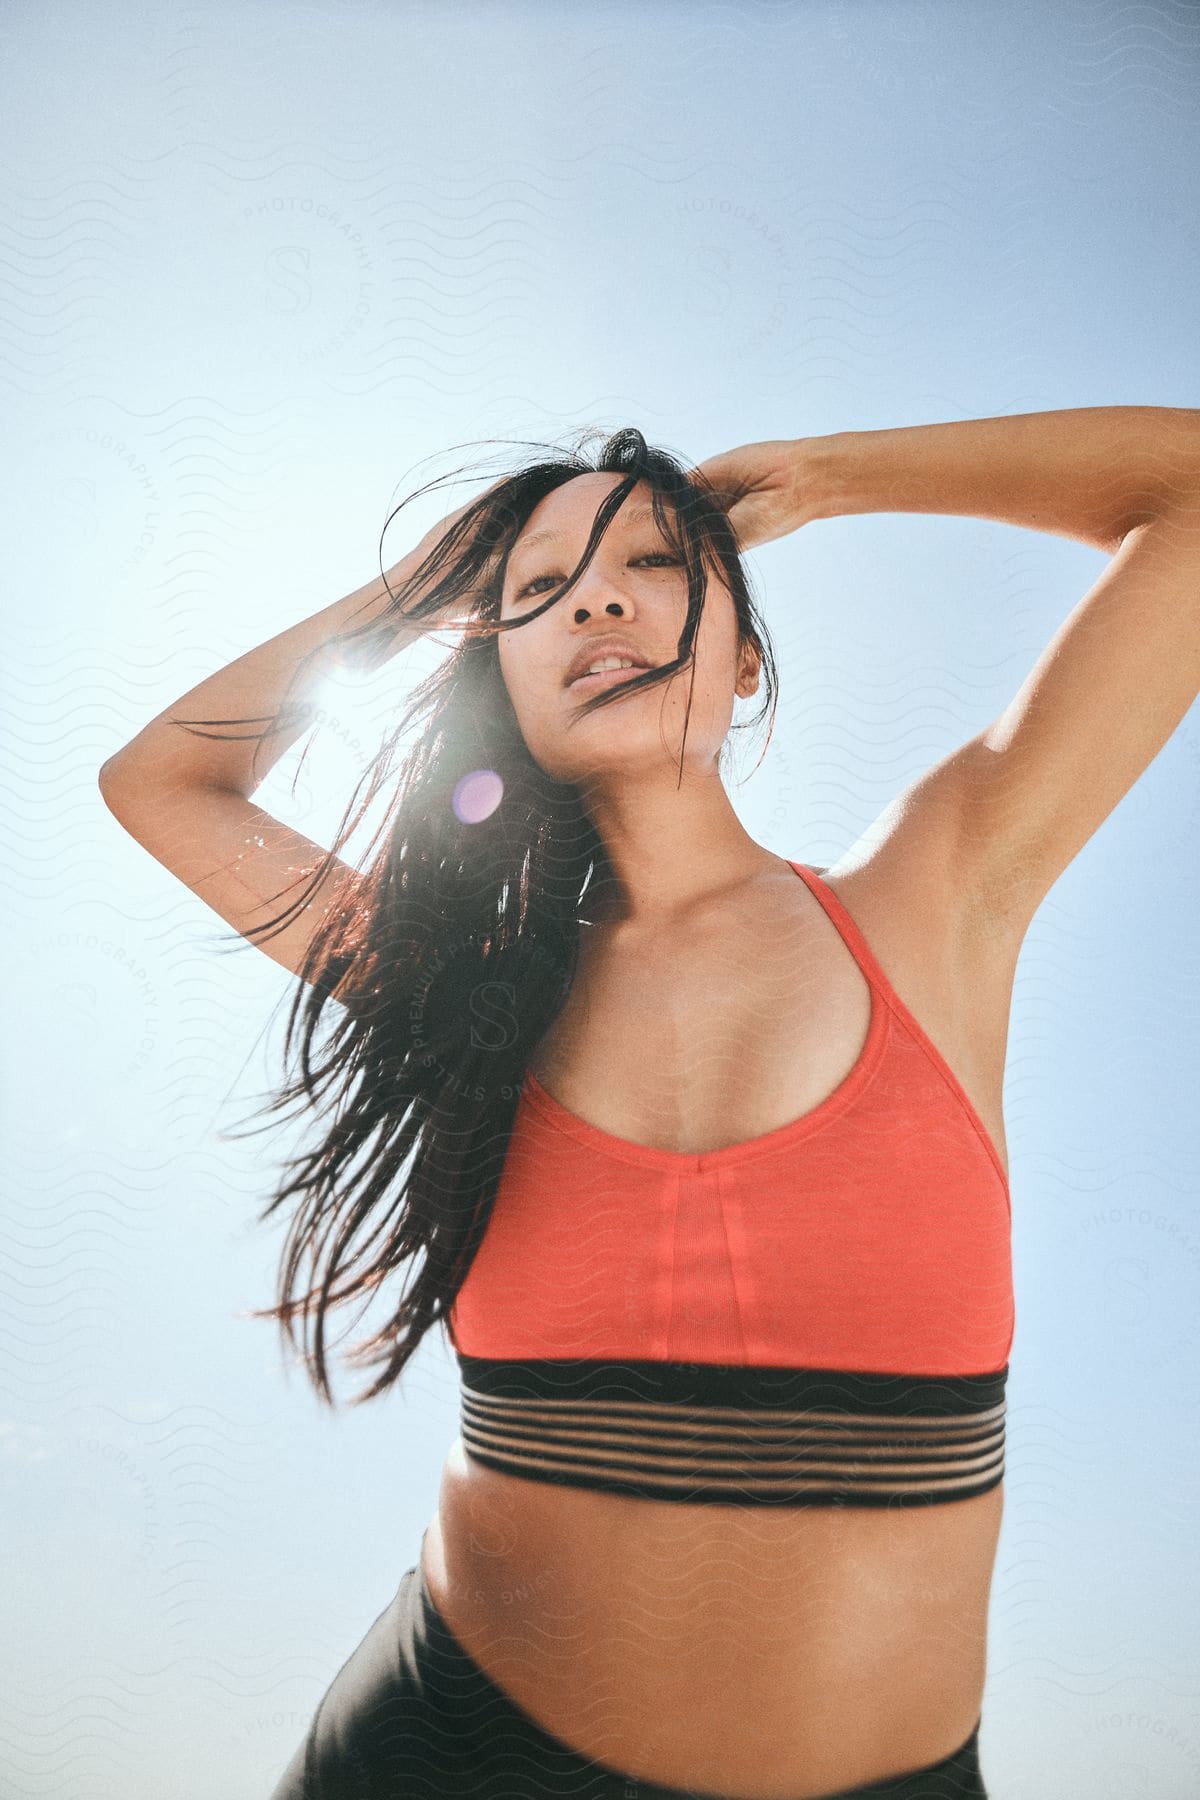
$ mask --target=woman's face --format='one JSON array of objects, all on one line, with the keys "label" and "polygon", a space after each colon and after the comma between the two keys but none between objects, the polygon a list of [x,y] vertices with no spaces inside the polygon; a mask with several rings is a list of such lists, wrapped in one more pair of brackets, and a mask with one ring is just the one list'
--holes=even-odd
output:
[{"label": "woman's face", "polygon": [[[627,495],[574,589],[526,627],[499,634],[499,664],[525,741],[537,765],[558,780],[573,782],[623,772],[644,774],[651,763],[677,772],[692,669],[687,666],[666,682],[624,696],[588,716],[576,717],[581,701],[599,690],[595,681],[573,689],[565,685],[573,658],[610,634],[624,639],[653,667],[674,660],[687,612],[687,572],[653,520],[650,488],[641,481]],[[599,506],[623,478],[611,472],[575,477],[540,501],[514,544],[505,573],[500,617],[521,618],[568,578],[583,554]],[[709,772],[730,729],[735,695],[748,696],[757,690],[759,658],[747,644],[739,651],[734,604],[726,586],[709,567],[705,602],[696,636],[694,682],[687,725],[685,771]],[[625,669],[610,679],[631,680],[637,669]]]}]

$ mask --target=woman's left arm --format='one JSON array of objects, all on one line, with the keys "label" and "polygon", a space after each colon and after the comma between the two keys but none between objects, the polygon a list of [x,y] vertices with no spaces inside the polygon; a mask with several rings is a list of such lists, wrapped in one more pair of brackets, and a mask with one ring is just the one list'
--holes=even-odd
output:
[{"label": "woman's left arm", "polygon": [[1112,406],[1061,410],[796,439],[794,449],[806,504],[805,521],[847,514],[901,511],[969,515],[1074,538],[1114,554],[1131,529],[1193,499],[1200,476],[1200,410],[1146,406]]},{"label": "woman's left arm", "polygon": [[796,440],[798,491],[805,494],[802,522],[849,513],[905,511],[972,515],[1079,539],[1111,554],[1109,563],[1052,638],[1016,695],[989,725],[944,765],[954,792],[960,866],[972,891],[997,923],[1021,936],[1045,894],[1171,737],[1200,693],[1200,410],[1117,405],[1030,414]]}]

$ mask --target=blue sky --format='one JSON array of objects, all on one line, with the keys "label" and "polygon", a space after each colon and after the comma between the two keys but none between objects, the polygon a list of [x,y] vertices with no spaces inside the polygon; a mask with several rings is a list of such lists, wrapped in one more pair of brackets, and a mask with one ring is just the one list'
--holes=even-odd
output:
[{"label": "blue sky", "polygon": [[[896,3],[500,4],[65,9],[11,19],[4,135],[10,617],[10,1017],[3,1101],[9,1164],[7,1381],[0,1416],[3,1529],[18,1551],[10,1593],[2,1787],[25,1794],[72,1765],[92,1800],[235,1800],[268,1791],[333,1674],[414,1560],[458,1419],[454,1365],[431,1334],[398,1396],[330,1419],[282,1362],[273,1328],[238,1316],[272,1297],[279,1235],[252,1226],[285,1137],[224,1142],[274,1067],[261,1031],[289,979],[251,949],[216,955],[217,919],[118,828],[94,788],[99,762],[195,680],[375,575],[382,521],[405,493],[464,462],[494,477],[510,443],[632,424],[692,462],[742,442],[1079,406],[1198,403],[1196,171],[1200,122],[1200,16],[1186,5]],[[1194,1521],[1200,1485],[1200,1172],[1195,1137],[1200,722],[1195,711],[1054,887],[1026,938],[1014,995],[1005,1094],[1017,1287],[1005,1517],[993,1589],[983,1760],[996,1800],[1054,1793],[1179,1800],[1200,1790],[1200,1619]],[[779,854],[829,865],[909,781],[998,713],[1105,560],[1085,545],[973,519],[878,513],[823,521],[751,556],[783,683],[774,741],[735,801],[748,829]],[[334,688],[296,795],[289,756],[254,798],[315,836],[330,833],[377,724],[441,652],[425,643],[376,683]],[[384,544],[391,563],[474,485],[406,508]]]}]

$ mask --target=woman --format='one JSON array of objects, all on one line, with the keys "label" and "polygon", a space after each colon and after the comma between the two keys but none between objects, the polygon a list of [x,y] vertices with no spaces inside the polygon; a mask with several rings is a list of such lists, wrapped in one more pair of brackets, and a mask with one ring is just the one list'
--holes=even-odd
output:
[{"label": "woman", "polygon": [[[359,1402],[391,1385],[435,1320],[448,1325],[463,1377],[463,1419],[417,1561],[321,1701],[273,1800],[463,1794],[939,1800],[985,1795],[978,1744],[990,1584],[1003,1503],[1005,1381],[1013,1332],[1008,1175],[1001,1102],[1009,997],[1022,936],[1046,891],[1173,732],[1200,687],[1200,432],[1195,411],[1116,406],[748,445],[688,471],[635,432],[523,469],[454,513],[386,576],[215,672],[105,764],[101,788],[117,818],[234,927],[299,976],[286,1041],[305,1006],[300,1072],[274,1104],[334,1100],[329,1130],[263,1212],[296,1201],[274,1317],[314,1323],[313,1383],[329,1402],[324,1314],[421,1255],[412,1287],[356,1357],[384,1365]],[[821,870],[768,853],[740,825],[721,779],[736,700],[774,694],[773,661],[739,554],[815,519],[872,509],[976,514],[1091,542],[1112,558],[1002,714],[907,789],[835,866]],[[337,662],[368,663],[447,623],[464,634],[364,777],[364,806],[327,853],[255,807],[248,795],[312,713],[304,686]],[[386,778],[396,746],[422,707],[429,712],[363,873],[336,855]],[[291,1290],[305,1252],[327,1261],[304,1295]],[[339,1008],[321,1055],[315,1028],[330,998]]]}]

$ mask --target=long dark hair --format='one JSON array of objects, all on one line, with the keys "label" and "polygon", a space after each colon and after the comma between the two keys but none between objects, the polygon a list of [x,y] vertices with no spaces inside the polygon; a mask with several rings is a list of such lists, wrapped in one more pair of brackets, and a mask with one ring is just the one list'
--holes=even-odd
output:
[{"label": "long dark hair", "polygon": [[[325,1343],[326,1311],[361,1296],[365,1306],[388,1275],[424,1253],[388,1322],[349,1351],[346,1361],[383,1369],[352,1404],[370,1400],[397,1380],[431,1324],[444,1322],[487,1227],[529,1058],[567,999],[576,967],[582,922],[611,868],[578,786],[551,778],[535,763],[519,728],[498,661],[498,633],[527,623],[570,593],[619,507],[638,481],[650,487],[655,522],[688,571],[688,611],[674,660],[593,694],[580,708],[586,713],[689,667],[707,587],[706,565],[718,570],[734,601],[739,641],[759,651],[765,695],[753,719],[735,721],[733,731],[774,721],[778,683],[772,650],[743,567],[723,496],[632,427],[609,436],[590,460],[579,443],[504,478],[465,509],[374,621],[337,640],[353,665],[375,667],[399,619],[440,621],[460,598],[461,641],[411,696],[411,705],[357,782],[332,847],[298,897],[273,918],[238,935],[256,939],[282,929],[303,907],[389,777],[399,742],[421,721],[359,883],[331,906],[313,935],[291,1003],[283,1054],[290,1071],[265,1109],[268,1118],[297,1102],[332,1114],[320,1143],[285,1162],[285,1175],[258,1220],[296,1204],[281,1257],[277,1303],[249,1315],[277,1319],[295,1350],[294,1319],[302,1321],[304,1362],[320,1398],[333,1407]],[[515,540],[541,498],[580,475],[600,472],[623,477],[598,508],[582,560],[569,579],[518,618],[499,618],[505,570]],[[330,999],[338,1013],[318,1049],[318,1023]],[[501,798],[490,810],[471,801],[480,786]],[[296,714],[286,699],[262,736]],[[292,1293],[306,1255],[310,1286]]]}]

